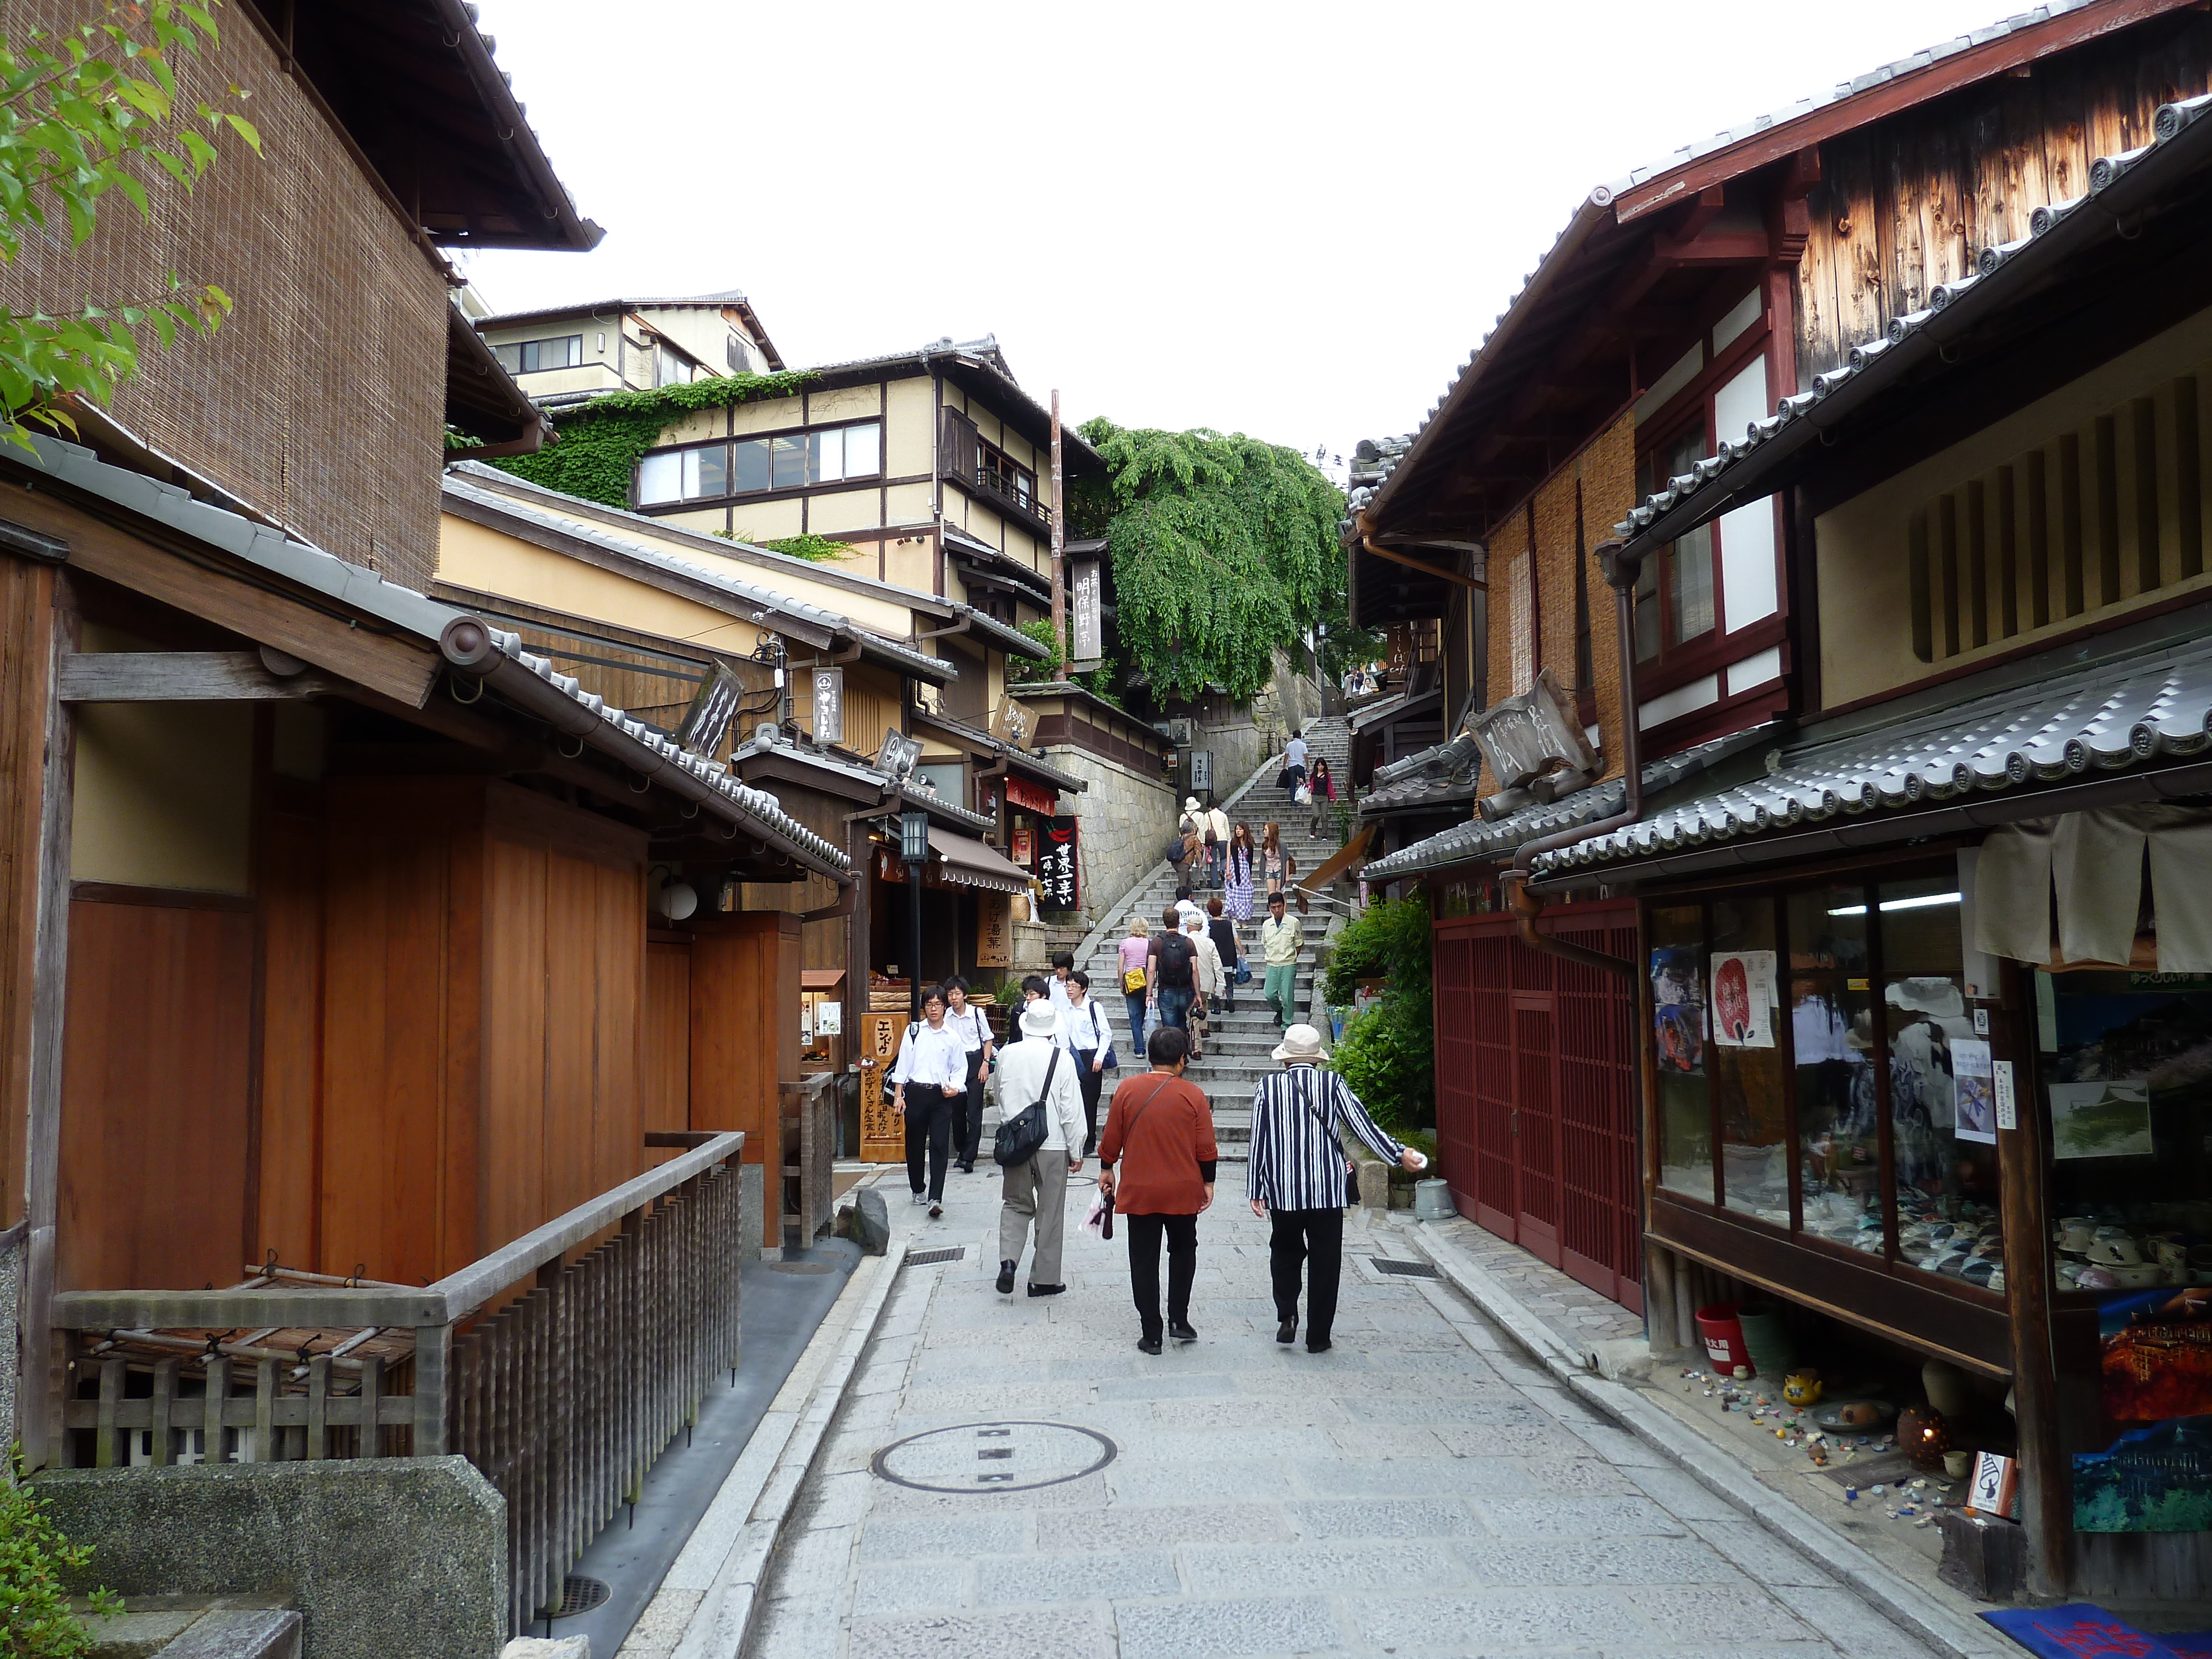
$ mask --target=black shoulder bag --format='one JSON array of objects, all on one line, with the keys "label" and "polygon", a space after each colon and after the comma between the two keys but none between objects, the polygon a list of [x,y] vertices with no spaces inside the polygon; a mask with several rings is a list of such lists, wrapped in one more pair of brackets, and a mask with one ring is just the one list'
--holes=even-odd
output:
[{"label": "black shoulder bag", "polygon": [[1012,1119],[1001,1123],[994,1138],[994,1158],[1001,1167],[1015,1167],[1030,1161],[1049,1134],[1047,1099],[1062,1050],[1054,1043],[1037,1098]]}]

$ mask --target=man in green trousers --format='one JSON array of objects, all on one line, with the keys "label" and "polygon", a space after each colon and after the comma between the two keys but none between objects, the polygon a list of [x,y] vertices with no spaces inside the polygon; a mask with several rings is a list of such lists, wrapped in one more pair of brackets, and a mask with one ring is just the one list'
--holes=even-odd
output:
[{"label": "man in green trousers", "polygon": [[1274,1012],[1279,1029],[1296,1022],[1300,1017],[1295,1006],[1297,961],[1302,945],[1302,924],[1299,919],[1287,914],[1285,896],[1279,893],[1268,898],[1268,917],[1259,927],[1264,969],[1264,996]]}]

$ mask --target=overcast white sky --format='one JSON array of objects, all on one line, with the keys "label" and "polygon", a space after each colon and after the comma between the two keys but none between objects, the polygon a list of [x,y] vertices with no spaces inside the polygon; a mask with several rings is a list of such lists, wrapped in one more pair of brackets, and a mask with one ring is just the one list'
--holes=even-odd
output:
[{"label": "overcast white sky", "polygon": [[483,24],[561,177],[607,237],[592,254],[484,253],[470,270],[495,309],[601,297],[744,289],[787,362],[798,367],[994,332],[1023,386],[1041,399],[1056,385],[1072,421],[1103,412],[1123,424],[1237,429],[1308,450],[1414,427],[1589,190],[1675,148],[2016,9],[2014,0],[1696,0],[1688,7],[1607,0],[1421,4],[1178,2],[733,4],[725,0],[483,0]]}]

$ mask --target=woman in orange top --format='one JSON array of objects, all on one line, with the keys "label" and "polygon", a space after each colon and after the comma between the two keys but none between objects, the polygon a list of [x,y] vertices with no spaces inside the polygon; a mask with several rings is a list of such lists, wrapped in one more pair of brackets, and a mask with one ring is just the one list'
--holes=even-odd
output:
[{"label": "woman in orange top", "polygon": [[1189,1048],[1186,1032],[1165,1024],[1153,1031],[1146,1045],[1151,1073],[1117,1086],[1099,1146],[1099,1184],[1123,1219],[1128,1240],[1133,1296],[1141,1322],[1140,1350],[1154,1356],[1163,1352],[1158,1255],[1164,1237],[1169,1258],[1167,1334],[1185,1343],[1197,1339],[1188,1316],[1196,1262],[1196,1217],[1212,1202],[1218,1155],[1210,1106],[1203,1092],[1182,1078]]}]

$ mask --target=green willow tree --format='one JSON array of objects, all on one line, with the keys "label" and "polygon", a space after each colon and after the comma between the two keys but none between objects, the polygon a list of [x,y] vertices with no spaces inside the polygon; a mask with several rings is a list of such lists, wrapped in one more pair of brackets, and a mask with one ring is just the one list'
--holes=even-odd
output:
[{"label": "green willow tree", "polygon": [[1298,652],[1300,637],[1340,605],[1346,567],[1338,533],[1344,497],[1302,454],[1239,434],[1121,428],[1101,417],[1079,428],[1108,464],[1109,477],[1104,490],[1078,504],[1105,524],[1115,586],[1118,641],[1161,698],[1194,698],[1214,684],[1242,701],[1267,684],[1276,649]]},{"label": "green willow tree", "polygon": [[[0,263],[15,264],[27,240],[65,233],[74,248],[92,235],[102,197],[114,191],[150,221],[149,186],[167,179],[188,192],[218,158],[216,142],[226,129],[260,152],[260,136],[245,116],[202,102],[180,106],[173,63],[218,41],[212,4],[184,0],[87,0],[97,16],[65,33],[31,33],[20,42],[0,40]],[[0,312],[0,438],[26,446],[30,426],[76,433],[70,399],[106,403],[116,387],[136,372],[145,332],[167,350],[179,332],[211,333],[232,307],[229,295],[211,283],[190,289],[173,270],[155,294],[89,298],[72,311]],[[248,95],[234,83],[231,100]]]}]

